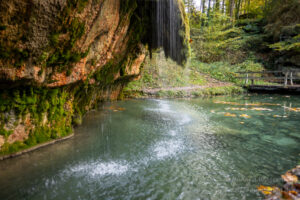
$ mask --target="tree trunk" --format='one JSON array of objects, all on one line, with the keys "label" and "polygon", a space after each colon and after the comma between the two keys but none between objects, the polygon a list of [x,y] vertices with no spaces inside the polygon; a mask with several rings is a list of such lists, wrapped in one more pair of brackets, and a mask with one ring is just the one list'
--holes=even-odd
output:
[{"label": "tree trunk", "polygon": [[208,9],[207,16],[209,19],[210,15],[211,5],[211,0],[209,0]]},{"label": "tree trunk", "polygon": [[234,10],[234,0],[229,0],[229,11],[231,20],[233,20]]},{"label": "tree trunk", "polygon": [[211,0],[209,0],[208,8],[207,15],[208,20],[207,18],[208,22],[207,20],[207,26],[209,26],[210,19],[211,17],[210,18],[211,6]]},{"label": "tree trunk", "polygon": [[215,0],[215,8],[218,12],[220,9],[220,0]]},{"label": "tree trunk", "polygon": [[205,6],[206,0],[202,0],[202,13],[205,13]]},{"label": "tree trunk", "polygon": [[241,4],[241,0],[238,0],[236,8],[236,19],[239,19],[240,10]]}]

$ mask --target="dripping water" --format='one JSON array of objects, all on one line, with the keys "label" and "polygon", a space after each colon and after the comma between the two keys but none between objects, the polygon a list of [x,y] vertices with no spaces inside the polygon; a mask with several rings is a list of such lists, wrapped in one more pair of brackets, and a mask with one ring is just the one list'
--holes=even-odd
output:
[{"label": "dripping water", "polygon": [[152,26],[151,35],[152,35],[150,43],[151,49],[163,48],[166,56],[171,58],[178,63],[181,64],[186,60],[186,56],[183,50],[185,48],[184,43],[184,36],[179,33],[185,28],[182,24],[181,14],[177,0],[156,0],[151,2],[151,20]]}]

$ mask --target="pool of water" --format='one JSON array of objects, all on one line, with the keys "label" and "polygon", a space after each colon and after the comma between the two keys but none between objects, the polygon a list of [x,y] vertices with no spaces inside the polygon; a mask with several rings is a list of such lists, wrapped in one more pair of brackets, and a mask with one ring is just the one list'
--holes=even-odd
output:
[{"label": "pool of water", "polygon": [[132,100],[108,103],[103,104],[97,111],[92,111],[86,116],[82,125],[75,129],[75,135],[72,139],[34,151],[16,158],[0,161],[0,199],[156,199],[262,199],[263,197],[257,192],[256,187],[262,184],[267,185],[281,185],[280,175],[300,162],[300,131],[299,127],[300,113],[290,108],[300,107],[300,96],[258,95],[247,95],[234,97],[219,97],[203,99],[155,100]]}]

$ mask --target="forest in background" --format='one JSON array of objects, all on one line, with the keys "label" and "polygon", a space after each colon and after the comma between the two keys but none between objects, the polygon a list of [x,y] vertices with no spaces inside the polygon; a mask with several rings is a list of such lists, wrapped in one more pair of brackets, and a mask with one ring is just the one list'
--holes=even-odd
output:
[{"label": "forest in background", "polygon": [[[189,21],[191,34],[190,46],[191,44],[192,54],[187,65],[183,68],[177,65],[169,59],[164,59],[164,56],[158,52],[154,60],[147,59],[144,65],[144,69],[140,80],[130,83],[124,92],[131,91],[143,91],[150,88],[168,88],[206,85],[211,82],[210,78],[227,83],[232,83],[233,85],[242,86],[244,81],[238,78],[239,74],[236,72],[272,70],[282,70],[294,68],[300,68],[300,0],[184,0]],[[219,88],[213,88],[209,94],[227,94],[233,91],[226,86],[224,90]],[[171,90],[157,96],[188,96]],[[268,84],[264,82],[261,84]]]},{"label": "forest in background", "polygon": [[252,61],[262,64],[265,68],[280,69],[286,67],[300,67],[299,59],[300,45],[300,2],[297,0],[186,0],[185,2],[190,22],[192,39],[191,44],[197,59],[205,63],[209,63],[221,61],[233,64],[241,63],[245,61]]}]

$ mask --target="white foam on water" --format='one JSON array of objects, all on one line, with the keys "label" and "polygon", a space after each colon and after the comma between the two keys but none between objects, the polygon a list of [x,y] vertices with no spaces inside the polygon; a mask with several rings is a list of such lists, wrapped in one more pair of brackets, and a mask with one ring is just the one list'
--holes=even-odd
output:
[{"label": "white foam on water", "polygon": [[111,162],[107,163],[100,163],[96,165],[94,169],[92,169],[90,173],[92,176],[101,175],[106,175],[110,174],[119,175],[124,173],[128,171],[129,167],[129,165],[127,164],[118,163],[114,162]]},{"label": "white foam on water", "polygon": [[176,135],[176,131],[174,130],[170,130],[169,133],[171,136],[175,136]]},{"label": "white foam on water", "polygon": [[188,115],[184,114],[186,115],[182,115],[182,116],[179,123],[181,124],[179,125],[183,125],[188,123],[192,120],[191,119]]},{"label": "white foam on water", "polygon": [[165,113],[176,113],[170,109],[170,105],[167,101],[159,100],[153,100],[159,103],[158,104],[159,108],[145,108],[145,110],[151,111],[155,111]]},{"label": "white foam on water", "polygon": [[131,167],[125,162],[118,162],[114,161],[110,162],[96,161],[98,162],[93,162],[81,164],[76,165],[67,170],[67,172],[71,172],[72,175],[76,174],[83,175],[81,174],[93,176],[114,175],[119,175],[127,172]]},{"label": "white foam on water", "polygon": [[182,145],[183,145],[181,141],[175,140],[169,140],[167,141],[163,141],[159,142],[154,146],[153,151],[157,159],[162,159],[173,156],[182,150]]}]

